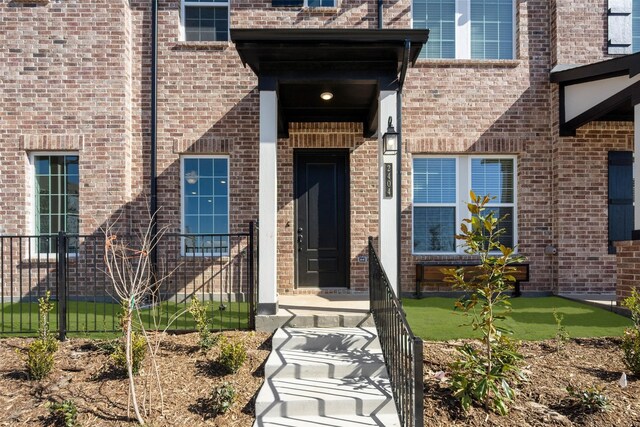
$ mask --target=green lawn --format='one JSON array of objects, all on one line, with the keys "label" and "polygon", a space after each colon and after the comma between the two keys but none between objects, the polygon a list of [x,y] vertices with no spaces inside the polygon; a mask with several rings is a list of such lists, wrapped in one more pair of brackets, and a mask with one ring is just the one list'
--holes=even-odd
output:
[{"label": "green lawn", "polygon": [[[624,328],[632,324],[630,319],[603,309],[557,297],[525,298],[525,297],[511,299],[513,311],[502,324],[514,332],[514,338],[524,340],[537,340],[553,338],[556,332],[556,324],[552,313],[554,308],[564,315],[563,324],[572,338],[587,337],[621,336]],[[409,323],[415,334],[426,340],[444,340],[479,337],[471,328],[458,326],[470,321],[463,313],[453,310],[455,298],[428,297],[421,299],[403,299],[403,304]]]},{"label": "green lawn", "polygon": [[[109,303],[98,303],[79,301],[68,301],[67,306],[67,327],[69,336],[83,336],[88,334],[101,338],[114,334],[110,331],[118,330],[118,315],[120,308],[119,304]],[[0,315],[0,336],[15,335],[26,336],[35,334],[38,324],[38,303],[20,302],[22,303],[3,303]],[[227,303],[224,311],[219,310],[219,303],[214,302],[210,314],[213,329],[243,329],[248,328],[248,303],[238,302]],[[153,309],[159,321],[159,328],[164,329],[169,318],[179,312],[184,311],[185,303],[178,303],[171,301],[166,301],[155,307],[143,310],[141,316],[144,325],[149,328],[153,328]],[[177,318],[169,329],[174,330],[195,330],[195,323],[192,316],[188,313],[184,313]],[[51,330],[58,330],[57,303],[54,302],[54,309],[50,316]]]}]

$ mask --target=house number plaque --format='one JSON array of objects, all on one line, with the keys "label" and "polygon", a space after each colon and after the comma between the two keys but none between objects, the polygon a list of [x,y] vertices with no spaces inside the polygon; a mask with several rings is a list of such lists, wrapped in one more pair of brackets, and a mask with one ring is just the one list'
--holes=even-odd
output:
[{"label": "house number plaque", "polygon": [[388,199],[393,197],[393,163],[384,163],[384,198]]}]

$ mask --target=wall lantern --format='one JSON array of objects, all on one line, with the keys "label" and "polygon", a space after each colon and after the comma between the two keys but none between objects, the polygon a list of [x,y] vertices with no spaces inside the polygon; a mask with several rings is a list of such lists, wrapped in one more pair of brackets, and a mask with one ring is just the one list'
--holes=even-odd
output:
[{"label": "wall lantern", "polygon": [[393,126],[392,119],[389,115],[388,123],[388,127],[387,131],[383,134],[383,142],[384,154],[395,154],[398,150],[398,138],[399,134],[398,133]]},{"label": "wall lantern", "polygon": [[191,185],[196,184],[198,180],[198,176],[196,171],[194,170],[191,171],[184,175],[185,176],[187,183]]}]

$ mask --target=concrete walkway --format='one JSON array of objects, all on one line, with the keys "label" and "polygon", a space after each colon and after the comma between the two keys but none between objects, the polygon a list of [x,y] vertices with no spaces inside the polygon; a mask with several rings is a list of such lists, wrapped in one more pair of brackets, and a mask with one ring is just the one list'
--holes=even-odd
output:
[{"label": "concrete walkway", "polygon": [[362,427],[376,426],[393,427],[400,425],[377,335],[374,328],[282,328],[277,330],[273,338],[273,349],[265,365],[265,381],[256,399],[256,419],[254,427]]}]

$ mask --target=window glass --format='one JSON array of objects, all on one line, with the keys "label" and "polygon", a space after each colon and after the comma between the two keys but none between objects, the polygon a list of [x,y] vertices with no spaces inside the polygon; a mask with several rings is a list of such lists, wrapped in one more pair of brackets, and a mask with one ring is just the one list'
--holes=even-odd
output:
[{"label": "window glass", "polygon": [[471,189],[478,195],[489,195],[494,198],[487,207],[499,218],[504,218],[499,227],[504,230],[498,239],[502,244],[512,247],[516,244],[516,160],[512,157],[488,157],[484,158],[472,156],[440,157],[414,157],[413,162],[413,253],[418,254],[451,253],[464,253],[464,249],[455,241],[455,235],[458,231],[460,221],[471,216],[467,206],[467,196],[458,198],[458,194],[468,195]]},{"label": "window glass", "polygon": [[513,0],[472,0],[471,5],[471,58],[476,59],[511,59],[513,55]]},{"label": "window glass", "polygon": [[414,252],[418,253],[435,252],[455,252],[455,208],[451,207],[414,207],[414,214],[413,224],[414,232]]},{"label": "window glass", "polygon": [[505,203],[514,203],[514,174],[513,159],[494,159],[496,158],[480,159],[474,158],[472,161],[472,189],[476,194],[483,195],[489,194],[495,198],[490,204]]},{"label": "window glass", "polygon": [[228,236],[217,236],[213,234],[228,234],[229,230],[228,209],[229,205],[228,198],[228,158],[201,157],[195,158],[183,158],[182,178],[183,194],[183,232],[188,235],[184,237],[184,250],[185,254],[212,256],[227,254]]},{"label": "window glass", "polygon": [[413,28],[424,29],[428,28],[430,30],[429,39],[422,51],[419,57],[426,58],[455,58],[455,0],[414,0],[412,12],[413,12]]},{"label": "window glass", "polygon": [[413,195],[414,207],[413,211],[414,249],[415,253],[438,252],[455,252],[456,208],[456,158],[414,158],[413,163]]},{"label": "window glass", "polygon": [[[35,189],[34,205],[35,235],[41,235],[56,234],[60,231],[64,231],[70,234],[79,234],[79,160],[77,155],[48,155],[35,155],[33,159],[35,175],[34,179]],[[38,251],[42,253],[56,253],[56,238],[43,237],[38,239]],[[70,248],[74,249],[77,239],[70,239]]]},{"label": "window glass", "polygon": [[490,201],[491,211],[494,211],[494,217],[499,218],[505,217],[500,224],[500,228],[504,229],[503,233],[499,238],[500,243],[506,246],[513,247],[514,243],[514,211],[513,207],[515,198],[514,159],[509,159],[487,158],[481,159],[477,158],[473,158],[471,162],[471,184],[473,192],[479,195],[489,195],[496,198]]},{"label": "window glass", "polygon": [[456,199],[456,162],[454,158],[416,158],[414,161],[414,183],[413,187],[414,195],[414,202],[419,203],[455,203]]},{"label": "window glass", "polygon": [[229,28],[228,19],[228,2],[216,0],[189,0],[184,2],[183,22],[186,41],[227,41]]},{"label": "window glass", "polygon": [[[470,46],[470,58],[477,59],[513,59],[514,19],[513,0],[413,0],[412,8],[413,28],[426,28],[430,30],[429,39],[419,57],[426,58],[456,58],[456,43],[466,46]],[[463,30],[464,40],[456,40],[456,25],[470,25],[470,35]],[[461,17],[456,18],[456,10]]]}]

